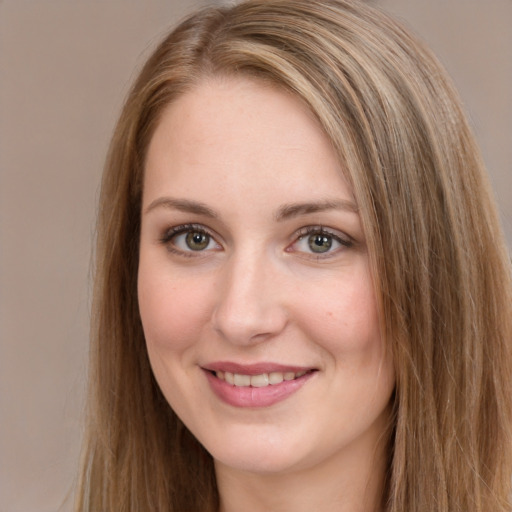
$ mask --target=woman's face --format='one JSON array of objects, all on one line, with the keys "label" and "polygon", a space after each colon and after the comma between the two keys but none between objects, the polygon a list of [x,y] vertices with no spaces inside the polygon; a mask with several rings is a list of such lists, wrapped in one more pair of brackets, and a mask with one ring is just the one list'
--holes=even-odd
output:
[{"label": "woman's face", "polygon": [[354,198],[328,140],[312,116],[292,95],[246,79],[218,79],[203,82],[166,109],[149,146],[145,171],[138,285],[139,305],[150,360],[156,378],[169,404],[221,467],[262,473],[300,471],[323,463],[371,457],[388,421],[388,406],[395,380],[391,360],[382,342],[364,235]]}]

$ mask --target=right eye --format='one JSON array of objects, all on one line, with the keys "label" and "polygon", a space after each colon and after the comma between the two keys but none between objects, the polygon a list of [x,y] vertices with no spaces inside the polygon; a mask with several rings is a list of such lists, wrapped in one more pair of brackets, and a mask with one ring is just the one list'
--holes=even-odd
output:
[{"label": "right eye", "polygon": [[219,250],[221,247],[210,234],[210,233],[201,226],[189,225],[177,226],[167,230],[161,242],[167,246],[170,251],[188,256],[193,256],[194,254],[212,250]]}]

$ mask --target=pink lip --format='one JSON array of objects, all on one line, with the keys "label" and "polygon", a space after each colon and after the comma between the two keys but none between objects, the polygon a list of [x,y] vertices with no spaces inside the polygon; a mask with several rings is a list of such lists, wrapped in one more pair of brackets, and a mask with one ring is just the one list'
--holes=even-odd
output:
[{"label": "pink lip", "polygon": [[206,377],[212,390],[219,399],[232,406],[243,408],[257,408],[268,407],[286,399],[304,386],[316,372],[312,371],[307,373],[301,377],[275,385],[269,385],[265,387],[240,387],[232,385],[216,377],[213,371],[227,371],[233,373],[238,373],[248,375],[258,375],[263,373],[280,372],[296,372],[308,370],[308,368],[293,367],[273,364],[267,364],[241,365],[234,363],[216,363],[203,368]]}]

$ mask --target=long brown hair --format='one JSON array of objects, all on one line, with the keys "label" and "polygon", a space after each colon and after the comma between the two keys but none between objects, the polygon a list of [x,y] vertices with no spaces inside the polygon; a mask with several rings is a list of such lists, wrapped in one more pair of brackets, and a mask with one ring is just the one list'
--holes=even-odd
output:
[{"label": "long brown hair", "polygon": [[89,414],[77,511],[89,511],[216,510],[218,502],[212,459],[177,418],[163,397],[150,371],[138,309],[136,288],[141,198],[145,151],[165,106],[208,76],[239,74],[286,89],[301,99],[317,117],[337,152],[355,193],[368,246],[385,341],[393,354],[397,380],[393,406],[394,425],[389,448],[389,471],[383,509],[389,512],[511,511],[509,499],[512,474],[511,396],[512,291],[510,263],[477,147],[450,82],[430,52],[397,23],[378,10],[352,0],[252,0],[232,7],[208,8],[188,18],[165,39],[146,63],[129,95],[114,134],[103,178],[98,225],[90,378]]}]

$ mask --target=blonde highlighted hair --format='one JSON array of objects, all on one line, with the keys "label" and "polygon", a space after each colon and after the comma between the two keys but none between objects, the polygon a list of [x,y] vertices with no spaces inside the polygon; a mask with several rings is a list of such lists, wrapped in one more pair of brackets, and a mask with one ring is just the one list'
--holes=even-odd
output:
[{"label": "blonde highlighted hair", "polygon": [[129,94],[114,135],[104,173],[99,211],[91,355],[89,417],[76,511],[215,511],[219,503],[211,457],[183,426],[161,394],[150,370],[137,304],[137,270],[142,185],[146,150],[164,107],[209,76],[239,75],[267,82],[297,95],[317,118],[338,153],[357,200],[367,242],[385,340],[394,357],[397,386],[393,397],[393,430],[390,436],[387,486],[382,507],[386,512],[509,512],[512,471],[511,397],[512,291],[510,262],[478,149],[450,81],[429,51],[397,23],[376,9],[352,0],[253,0],[231,7],[206,8],[190,17],[169,34],[146,63]]}]

